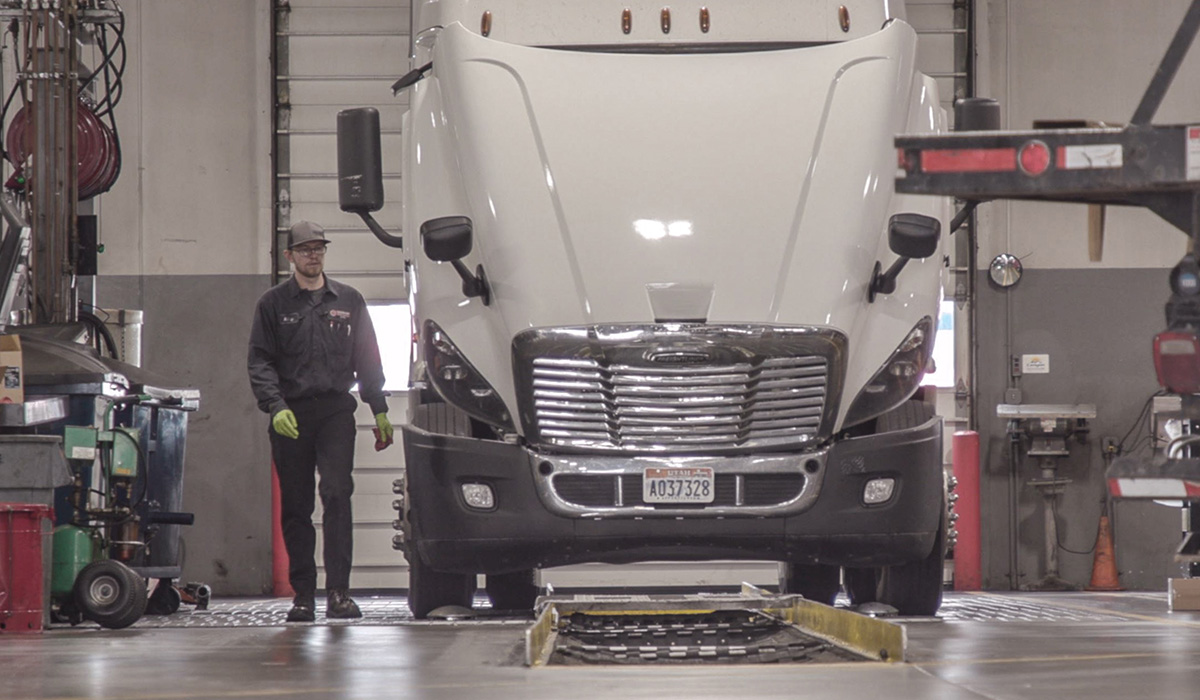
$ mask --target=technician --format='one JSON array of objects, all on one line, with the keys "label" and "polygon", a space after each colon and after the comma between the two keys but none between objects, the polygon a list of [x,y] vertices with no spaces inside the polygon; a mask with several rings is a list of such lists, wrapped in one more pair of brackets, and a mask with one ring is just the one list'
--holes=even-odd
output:
[{"label": "technician", "polygon": [[352,557],[352,473],[356,430],[354,413],[357,403],[350,391],[357,380],[360,396],[371,408],[377,427],[377,449],[392,443],[393,428],[388,419],[384,376],[373,326],[361,293],[323,275],[327,241],[323,227],[303,220],[290,228],[285,258],[295,267],[293,277],[267,291],[258,301],[249,344],[248,363],[250,383],[260,409],[272,416],[269,433],[281,494],[281,524],[289,562],[289,581],[296,595],[286,620],[296,622],[314,622],[317,573],[315,562],[315,529],[312,522],[316,473],[320,475],[328,618],[359,618],[362,612],[348,594]]}]

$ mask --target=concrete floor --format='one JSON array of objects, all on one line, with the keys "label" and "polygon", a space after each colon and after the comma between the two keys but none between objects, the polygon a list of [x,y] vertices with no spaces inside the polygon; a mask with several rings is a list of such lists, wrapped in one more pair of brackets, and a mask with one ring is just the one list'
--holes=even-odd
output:
[{"label": "concrete floor", "polygon": [[489,618],[479,623],[413,622],[395,598],[362,600],[371,617],[361,623],[282,624],[285,602],[216,601],[207,613],[185,610],[168,618],[146,618],[128,630],[109,631],[90,626],[54,628],[39,635],[0,636],[0,698],[99,698],[129,700],[223,698],[488,698],[670,699],[677,698],[869,698],[934,700],[944,698],[1171,699],[1200,697],[1200,613],[1167,613],[1165,594],[1148,593],[1076,594],[948,594],[941,621],[908,621],[908,663],[863,663],[822,666],[791,665],[525,668],[522,664],[524,620]]}]

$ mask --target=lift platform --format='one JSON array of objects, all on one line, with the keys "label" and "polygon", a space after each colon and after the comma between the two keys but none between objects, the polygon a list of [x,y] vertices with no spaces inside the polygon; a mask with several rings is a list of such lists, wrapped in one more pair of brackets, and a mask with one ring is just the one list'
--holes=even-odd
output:
[{"label": "lift platform", "polygon": [[778,595],[744,583],[740,594],[658,595],[610,595],[544,596],[538,601],[536,622],[525,631],[526,666],[601,664],[671,663],[841,663],[857,661],[904,661],[907,632],[900,624],[810,601],[796,595]]}]

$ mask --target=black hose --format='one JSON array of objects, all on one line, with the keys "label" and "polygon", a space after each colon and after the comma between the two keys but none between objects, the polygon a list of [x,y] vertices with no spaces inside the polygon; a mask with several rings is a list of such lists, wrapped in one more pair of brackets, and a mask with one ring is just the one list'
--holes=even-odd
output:
[{"label": "black hose", "polygon": [[[81,309],[78,312],[78,318],[97,332],[99,338],[102,338],[108,347],[110,355],[113,359],[120,359],[115,341],[111,333],[101,319],[97,316]],[[102,351],[97,340],[97,352]]]}]

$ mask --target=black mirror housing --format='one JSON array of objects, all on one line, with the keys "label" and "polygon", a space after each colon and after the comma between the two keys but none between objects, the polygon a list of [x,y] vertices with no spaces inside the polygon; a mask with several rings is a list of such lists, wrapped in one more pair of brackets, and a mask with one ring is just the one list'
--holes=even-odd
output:
[{"label": "black mirror housing", "polygon": [[425,221],[420,228],[422,246],[427,256],[432,260],[438,262],[450,262],[460,260],[468,255],[472,249],[472,223],[470,218],[463,216],[448,216]]},{"label": "black mirror housing", "polygon": [[888,242],[891,251],[904,258],[924,259],[937,252],[941,227],[939,219],[924,215],[913,213],[901,213],[892,216],[889,222]]},{"label": "black mirror housing", "polygon": [[380,118],[377,109],[370,107],[342,110],[337,116],[337,141],[339,205],[342,211],[359,214],[375,212],[382,208],[384,201],[381,155]]},{"label": "black mirror housing", "polygon": [[955,101],[954,106],[955,121],[954,132],[999,130],[1001,126],[1001,112],[999,102],[990,98],[975,97],[971,98],[961,98]]}]

